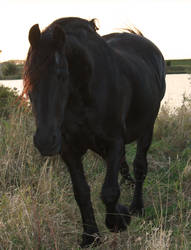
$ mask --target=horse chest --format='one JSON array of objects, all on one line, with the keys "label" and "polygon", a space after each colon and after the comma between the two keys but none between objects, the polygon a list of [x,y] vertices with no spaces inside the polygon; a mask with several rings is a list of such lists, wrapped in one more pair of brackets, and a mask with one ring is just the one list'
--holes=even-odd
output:
[{"label": "horse chest", "polygon": [[67,144],[73,145],[77,150],[81,150],[85,151],[88,149],[90,149],[101,155],[105,152],[106,148],[106,142],[105,142],[102,130],[98,127],[100,127],[98,121],[96,126],[92,126],[92,123],[96,124],[95,123],[93,118],[95,117],[90,115],[91,114],[90,110],[84,108],[83,111],[71,110],[67,110],[66,114],[65,115],[65,121],[62,130],[64,142]]},{"label": "horse chest", "polygon": [[79,146],[83,146],[86,144],[89,137],[89,132],[86,120],[85,115],[84,109],[80,109],[80,107],[79,107],[75,109],[74,108],[70,109],[67,109],[65,113],[65,117],[64,122],[62,128],[62,132],[63,136],[67,142],[67,143]]}]

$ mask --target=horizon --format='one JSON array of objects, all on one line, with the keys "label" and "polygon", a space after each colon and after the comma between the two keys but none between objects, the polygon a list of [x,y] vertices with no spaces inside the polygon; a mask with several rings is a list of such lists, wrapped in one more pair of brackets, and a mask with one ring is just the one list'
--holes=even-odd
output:
[{"label": "horizon", "polygon": [[153,1],[149,0],[95,0],[87,1],[89,0],[70,0],[69,4],[67,0],[27,0],[8,0],[1,5],[0,28],[1,33],[0,50],[0,62],[10,60],[25,60],[29,46],[28,37],[28,31],[32,25],[38,22],[42,31],[43,29],[56,19],[69,16],[76,16],[87,19],[98,18],[101,29],[97,32],[101,35],[113,32],[120,28],[124,28],[127,24],[133,25],[141,31],[145,37],[152,41],[163,53],[165,60],[184,59],[191,59],[191,51],[190,47],[191,41],[191,34],[188,30],[188,24],[191,23],[190,11],[191,7],[191,1],[187,0],[157,0]]},{"label": "horizon", "polygon": [[[1,64],[8,62],[12,62],[10,61],[15,62],[21,62],[25,63],[26,59],[16,59],[12,58],[14,59],[9,59],[4,61],[0,61],[0,65]],[[186,61],[186,60],[190,61],[191,59],[191,58],[181,58],[177,59],[176,58],[172,59],[165,59],[165,61],[182,61],[182,60]]]}]

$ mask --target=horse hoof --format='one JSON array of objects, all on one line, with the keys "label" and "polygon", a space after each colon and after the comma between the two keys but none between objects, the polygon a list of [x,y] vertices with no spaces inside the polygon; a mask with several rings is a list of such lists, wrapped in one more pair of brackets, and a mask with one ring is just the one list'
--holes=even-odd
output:
[{"label": "horse hoof", "polygon": [[92,235],[88,234],[83,234],[82,237],[82,242],[80,243],[80,247],[83,248],[88,248],[91,244],[91,247],[95,247],[101,244],[100,235],[97,233]]},{"label": "horse hoof", "polygon": [[125,221],[126,224],[129,225],[131,220],[130,214],[128,208],[126,206],[119,204],[118,203],[117,208],[118,210],[120,215],[122,216]]},{"label": "horse hoof", "polygon": [[130,220],[131,220],[129,212],[127,207],[126,207],[122,205],[118,204],[116,207],[116,213],[114,214],[107,214],[106,221],[106,225],[111,232],[121,232],[126,230],[126,225],[130,224]]}]

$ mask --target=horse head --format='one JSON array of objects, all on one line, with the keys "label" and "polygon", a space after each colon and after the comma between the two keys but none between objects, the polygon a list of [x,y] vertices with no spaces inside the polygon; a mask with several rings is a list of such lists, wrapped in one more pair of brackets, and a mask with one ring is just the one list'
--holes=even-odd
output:
[{"label": "horse head", "polygon": [[36,122],[36,132],[34,136],[34,143],[42,155],[52,155],[60,152],[62,143],[61,127],[64,117],[64,112],[69,93],[69,75],[67,59],[65,55],[66,39],[65,33],[59,25],[56,25],[47,30],[47,32],[41,32],[37,24],[30,29],[29,34],[30,49],[29,50],[25,72],[25,88],[28,83],[28,94],[32,103],[32,107]]}]

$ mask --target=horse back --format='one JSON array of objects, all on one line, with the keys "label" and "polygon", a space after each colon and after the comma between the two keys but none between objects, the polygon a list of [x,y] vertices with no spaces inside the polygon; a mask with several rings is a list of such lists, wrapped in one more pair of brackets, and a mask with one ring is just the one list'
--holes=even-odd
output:
[{"label": "horse back", "polygon": [[151,41],[144,37],[139,35],[128,33],[113,33],[108,35],[103,36],[103,38],[109,46],[115,52],[116,56],[121,63],[121,68],[125,68],[128,75],[131,79],[130,82],[135,84],[136,81],[141,86],[137,86],[139,90],[146,88],[146,87],[151,88],[156,88],[157,96],[155,97],[161,101],[164,95],[165,91],[165,64],[163,56],[159,49],[154,45]]}]

